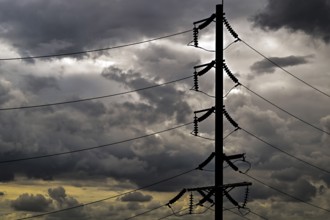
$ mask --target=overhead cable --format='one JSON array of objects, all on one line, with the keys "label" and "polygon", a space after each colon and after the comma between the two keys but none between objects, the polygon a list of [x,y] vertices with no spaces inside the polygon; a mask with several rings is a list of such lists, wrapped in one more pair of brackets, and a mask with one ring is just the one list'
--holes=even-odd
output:
[{"label": "overhead cable", "polygon": [[141,187],[130,191],[112,196],[98,200],[93,201],[91,202],[78,205],[69,207],[68,208],[60,209],[53,211],[43,213],[31,216],[20,218],[16,220],[19,220],[28,219],[37,218],[53,214],[67,211],[78,208],[82,208],[82,207],[98,203],[103,202],[108,200],[113,199],[138,191],[157,185],[161,183],[166,182],[179,177],[187,174],[197,169],[192,169],[187,171],[186,171],[171,177],[163,179],[154,183],[144,186]]},{"label": "overhead cable", "polygon": [[76,150],[65,151],[61,152],[36,156],[27,157],[12,159],[4,160],[0,161],[0,164],[5,164],[17,162],[32,160],[44,158],[52,157],[69,154],[77,153],[101,148],[108,147],[113,145],[117,145],[123,143],[129,142],[140,139],[145,138],[156,135],[162,133],[170,131],[193,124],[193,122],[192,122],[180,125],[170,128],[156,132],[151,133],[137,137],[132,138],[107,144],[105,144],[97,146],[85,148],[81,148]]},{"label": "overhead cable", "polygon": [[318,92],[330,98],[330,95],[327,93],[319,89],[307,82],[301,79],[287,70],[285,69],[280,65],[260,52],[249,44],[244,41],[245,40],[240,39],[241,43],[242,42],[251,49],[260,55],[271,63],[275,66],[279,68],[283,71],[299,81],[304,84],[308,86]]},{"label": "overhead cable", "polygon": [[142,216],[156,210],[166,206],[166,204],[165,204],[158,206],[154,208],[148,210],[141,213],[139,213],[130,217],[129,217],[122,220],[127,220],[132,219],[137,217]]},{"label": "overhead cable", "polygon": [[271,144],[265,140],[250,132],[243,128],[239,128],[251,136],[257,139],[267,145],[287,155],[288,156],[293,158],[301,162],[319,170],[328,174],[330,174],[330,171],[313,164],[296,156],[292,155],[294,154],[289,153],[286,151],[280,148],[275,146],[276,145]]},{"label": "overhead cable", "polygon": [[303,199],[297,197],[283,191],[277,188],[267,184],[260,180],[250,175],[245,173],[244,175],[245,175],[251,179],[269,188],[282,194],[295,200],[308,205],[321,210],[328,212],[330,212],[330,209],[325,208],[314,204],[303,200]]},{"label": "overhead cable", "polygon": [[249,88],[242,84],[239,84],[243,87],[250,92],[267,102],[280,110],[293,117],[311,127],[328,135],[330,135],[330,132],[324,130],[318,127],[295,115],[291,113],[279,106],[265,98]]},{"label": "overhead cable", "polygon": [[192,76],[189,76],[175,80],[170,81],[163,83],[150,86],[137,89],[123,92],[106,95],[102,96],[73,100],[58,102],[51,103],[45,104],[31,105],[15,107],[8,107],[0,108],[0,111],[15,110],[19,110],[35,108],[47,107],[52,106],[68,104],[76,103],[80,102],[89,101],[100,99],[108,98],[118,96],[127,94],[137,92],[154,88],[159,87],[170,84],[188,79],[194,77]]},{"label": "overhead cable", "polygon": [[141,41],[137,42],[129,43],[121,45],[111,47],[103,48],[88,50],[72,52],[53,54],[42,55],[32,56],[21,57],[5,58],[0,58],[0,61],[4,61],[23,60],[35,59],[48,58],[57,57],[72,56],[97,52],[110,50],[122,48],[137,45],[146,43],[159,40],[176,36],[184,34],[192,31],[192,29],[191,29],[172,34],[159,37]]}]

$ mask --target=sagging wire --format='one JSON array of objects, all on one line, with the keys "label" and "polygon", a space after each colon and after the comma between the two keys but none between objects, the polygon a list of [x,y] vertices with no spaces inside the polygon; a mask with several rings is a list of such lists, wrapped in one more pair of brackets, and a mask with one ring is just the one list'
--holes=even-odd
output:
[{"label": "sagging wire", "polygon": [[196,134],[195,135],[193,130],[190,134],[196,137],[207,140],[211,141],[215,141],[215,139],[214,138],[210,138],[206,137]]},{"label": "sagging wire", "polygon": [[204,205],[200,205],[197,203],[195,204],[194,205],[193,203],[192,208],[196,207],[200,206],[204,208],[204,210],[200,212],[194,212],[190,214],[191,213],[178,214],[181,212],[187,210],[190,212],[190,209],[191,207],[189,206],[181,210],[177,211],[176,211],[171,207],[173,206],[168,205],[168,206],[172,212],[171,216],[181,217],[189,215],[200,215],[205,213],[209,210],[215,205],[213,204],[208,207],[202,206]]},{"label": "sagging wire", "polygon": [[224,137],[223,136],[223,140],[225,140],[235,132],[239,130],[241,128],[237,127],[229,133]]},{"label": "sagging wire", "polygon": [[235,40],[226,46],[223,50],[224,51],[234,44],[235,43],[239,42],[241,40],[237,39]]},{"label": "sagging wire", "polygon": [[[244,172],[240,170],[239,171],[240,173],[245,174],[249,172],[252,167],[252,164],[244,158],[245,159],[240,160],[236,160],[231,163],[235,164],[239,162],[242,162],[247,164],[248,166],[248,167]],[[227,166],[223,166],[224,169],[230,167],[230,165],[225,165]]]},{"label": "sagging wire", "polygon": [[[187,44],[187,46],[190,46],[198,48],[203,50],[207,52],[213,53],[217,52],[215,50],[211,50],[200,46],[198,46],[198,40],[196,43],[195,40],[192,41]],[[191,44],[194,43],[193,45]],[[196,45],[197,42],[197,47]]]},{"label": "sagging wire", "polygon": [[233,211],[231,210],[233,209],[223,208],[223,211],[228,211],[234,214],[239,216],[244,219],[251,220],[245,216],[240,216],[242,215]]},{"label": "sagging wire", "polygon": [[209,93],[204,92],[199,90],[200,91],[195,91],[198,92],[199,92],[211,98],[216,98],[216,96],[208,94]]},{"label": "sagging wire", "polygon": [[231,92],[233,90],[241,84],[238,83],[234,85],[223,97],[224,98],[226,98]]}]

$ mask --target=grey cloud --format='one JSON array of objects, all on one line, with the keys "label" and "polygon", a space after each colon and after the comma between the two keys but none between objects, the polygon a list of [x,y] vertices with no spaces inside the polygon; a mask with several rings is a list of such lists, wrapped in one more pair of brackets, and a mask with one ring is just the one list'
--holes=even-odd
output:
[{"label": "grey cloud", "polygon": [[301,174],[300,173],[298,169],[291,167],[280,170],[274,171],[271,175],[271,177],[281,181],[284,181],[289,182],[287,181],[293,182],[299,179]]},{"label": "grey cloud", "polygon": [[27,90],[35,94],[36,93],[40,92],[41,90],[48,89],[59,89],[59,87],[57,79],[54,77],[48,77],[29,75],[24,75],[21,84],[22,84],[21,87],[23,90]]},{"label": "grey cloud", "polygon": [[64,188],[60,186],[61,187],[53,188],[49,188],[48,191],[49,196],[53,199],[60,202],[64,199],[67,197],[65,196],[67,196]]},{"label": "grey cloud", "polygon": [[[297,56],[277,57],[269,57],[269,59],[270,59],[282,67],[294,66],[298,65],[305,64],[309,63],[308,58],[312,57],[310,55],[308,56]],[[275,72],[276,68],[277,68],[274,64],[270,62],[266,59],[263,59],[263,60],[255,62],[250,68],[253,72],[255,72],[259,74],[271,73]]]},{"label": "grey cloud", "polygon": [[[53,199],[53,203],[52,207],[54,210],[63,209],[67,208],[81,205],[81,203],[75,198],[66,194],[66,191],[64,187],[60,186],[59,187],[53,188],[49,188],[48,191],[48,195]],[[80,208],[69,210],[71,211],[56,213],[48,216],[45,218],[51,220],[70,219],[90,219],[90,215],[89,214],[85,209],[85,207],[80,207]]]},{"label": "grey cloud", "polygon": [[32,55],[50,53],[62,53],[81,50],[107,46],[109,42],[113,44],[124,41],[130,41],[137,40],[135,36],[139,36],[153,37],[180,30],[190,28],[194,20],[189,20],[198,12],[196,19],[200,19],[210,14],[209,10],[214,9],[213,2],[200,4],[198,0],[188,1],[163,0],[152,3],[147,0],[139,0],[132,2],[128,0],[120,1],[111,1],[99,0],[91,2],[89,1],[65,1],[47,2],[38,0],[27,3],[5,0],[0,2],[0,31],[2,38],[11,43],[23,55]]},{"label": "grey cloud", "polygon": [[255,15],[252,19],[255,25],[260,27],[266,30],[277,30],[281,28],[285,28],[291,31],[301,31],[308,35],[322,39],[329,44],[330,38],[330,28],[328,22],[330,20],[330,16],[329,12],[330,8],[330,2],[327,0],[317,0],[309,1],[289,0],[281,1],[275,0],[268,0],[268,4],[262,11]]},{"label": "grey cloud", "polygon": [[[175,116],[177,121],[180,123],[186,122],[186,116],[192,113],[191,109],[187,102],[184,101],[184,92],[178,91],[175,87],[171,85],[167,85],[156,89],[152,92],[145,92],[143,91],[139,92],[139,95],[144,98],[153,106],[155,105],[155,111],[162,113],[168,116]],[[125,72],[115,67],[111,67],[103,71],[102,75],[106,78],[118,81],[125,84],[134,89],[138,89],[155,85],[152,81],[145,76],[138,72],[129,71]]]},{"label": "grey cloud", "polygon": [[25,193],[21,195],[16,199],[11,202],[11,208],[12,206],[15,210],[24,211],[32,211],[37,212],[46,211],[49,209],[51,202],[52,201],[48,199],[43,196],[44,195],[39,194],[35,195]]},{"label": "grey cloud", "polygon": [[133,192],[135,193],[131,193],[126,195],[121,198],[121,201],[126,202],[148,202],[152,200],[152,196],[148,195],[144,195],[143,193],[139,192]]}]

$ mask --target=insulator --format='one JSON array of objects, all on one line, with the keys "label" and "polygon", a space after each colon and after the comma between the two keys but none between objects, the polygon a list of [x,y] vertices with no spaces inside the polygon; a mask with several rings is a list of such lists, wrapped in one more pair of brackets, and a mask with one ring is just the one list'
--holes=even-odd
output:
[{"label": "insulator", "polygon": [[233,82],[237,84],[238,83],[240,82],[238,80],[229,69],[225,62],[223,62],[223,68],[226,72],[229,77],[230,77]]},{"label": "insulator", "polygon": [[195,113],[194,120],[194,131],[193,132],[196,137],[198,134],[198,119]]},{"label": "insulator", "polygon": [[238,39],[238,35],[233,29],[230,25],[226,18],[223,16],[223,22],[225,25],[227,29],[234,38]]},{"label": "insulator", "polygon": [[248,200],[249,192],[249,188],[247,185],[245,193],[244,201],[242,205],[242,208],[245,208],[247,204]]},{"label": "insulator", "polygon": [[187,190],[185,189],[184,188],[181,192],[168,202],[168,206],[169,205],[174,203],[178,200],[184,195]]},{"label": "insulator", "polygon": [[194,87],[195,91],[199,91],[198,78],[197,72],[195,70],[194,75]]},{"label": "insulator", "polygon": [[239,170],[237,166],[229,160],[227,156],[224,154],[223,155],[223,161],[224,159],[227,163],[233,170],[238,171]]},{"label": "insulator", "polygon": [[238,124],[234,121],[225,109],[223,109],[223,113],[228,121],[236,128],[239,128]]},{"label": "insulator", "polygon": [[194,46],[197,47],[198,47],[198,28],[194,27],[193,30],[193,38]]},{"label": "insulator", "polygon": [[199,123],[200,122],[204,120],[210,116],[215,110],[215,107],[210,108],[204,115],[203,115],[197,119]]},{"label": "insulator", "polygon": [[215,156],[215,152],[212,152],[214,153],[210,153],[212,154],[203,162],[198,166],[198,169],[202,170]]},{"label": "insulator", "polygon": [[193,214],[193,195],[192,191],[190,195],[189,208],[189,214]]},{"label": "insulator", "polygon": [[231,203],[235,206],[239,207],[239,205],[237,201],[233,199],[233,196],[232,198],[226,190],[224,190],[224,193],[225,195]]}]

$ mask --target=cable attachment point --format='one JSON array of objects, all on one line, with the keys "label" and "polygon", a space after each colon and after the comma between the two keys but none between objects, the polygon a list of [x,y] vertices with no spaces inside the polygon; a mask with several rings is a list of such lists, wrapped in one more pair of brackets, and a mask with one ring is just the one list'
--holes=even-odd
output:
[{"label": "cable attachment point", "polygon": [[197,191],[203,198],[199,201],[198,205],[203,206],[203,204],[207,201],[212,204],[214,204],[214,202],[211,198],[211,196],[213,196],[215,192],[215,188],[211,189],[206,195],[203,190],[198,189]]},{"label": "cable attachment point", "polygon": [[238,35],[233,29],[229,23],[225,16],[225,12],[223,15],[223,22],[225,25],[227,29],[234,38],[239,39]]},{"label": "cable attachment point", "polygon": [[225,109],[225,106],[223,106],[223,113],[226,118],[235,128],[239,129],[239,128],[238,124],[234,121]]},{"label": "cable attachment point", "polygon": [[223,68],[227,74],[228,76],[234,83],[239,84],[240,84],[238,80],[230,70],[226,64],[224,59],[223,61]]},{"label": "cable attachment point", "polygon": [[205,68],[198,72],[197,73],[198,76],[201,76],[208,72],[210,69],[214,67],[216,63],[214,59],[213,61],[212,61],[209,63],[200,65],[194,66],[195,72],[196,70],[197,69],[202,67],[206,67]]},{"label": "cable attachment point", "polygon": [[195,25],[201,23],[197,28],[200,30],[204,29],[206,27],[216,18],[216,14],[213,14],[208,18],[197,21],[193,23]]}]

